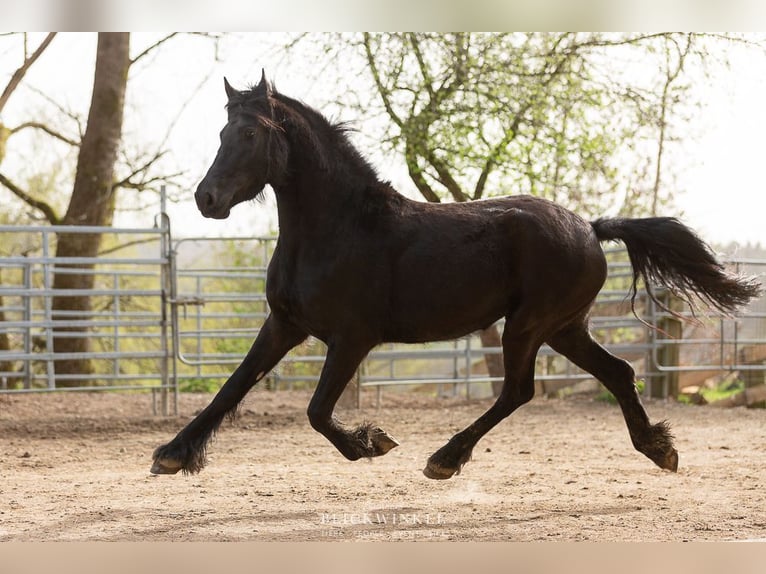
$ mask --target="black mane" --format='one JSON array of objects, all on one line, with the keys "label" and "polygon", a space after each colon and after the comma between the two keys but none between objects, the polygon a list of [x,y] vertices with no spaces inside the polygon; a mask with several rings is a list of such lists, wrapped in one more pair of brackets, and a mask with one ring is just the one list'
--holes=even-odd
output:
[{"label": "black mane", "polygon": [[340,171],[339,176],[343,178],[356,175],[375,183],[380,182],[377,170],[358,150],[351,141],[349,134],[357,130],[347,121],[331,122],[322,113],[300,101],[284,95],[271,87],[267,96],[262,87],[256,86],[240,93],[228,101],[227,109],[232,110],[237,106],[245,113],[252,114],[262,119],[264,115],[274,129],[281,129],[291,136],[292,143],[309,148],[310,155],[316,157],[321,168],[326,171]]},{"label": "black mane", "polygon": [[333,171],[339,170],[341,177],[347,177],[353,173],[375,182],[379,181],[377,170],[367,160],[352,143],[349,134],[354,131],[350,123],[346,121],[333,123],[317,110],[299,101],[274,91],[273,97],[279,104],[304,120],[304,122],[297,122],[296,126],[305,142],[309,143],[323,159],[327,167]]}]

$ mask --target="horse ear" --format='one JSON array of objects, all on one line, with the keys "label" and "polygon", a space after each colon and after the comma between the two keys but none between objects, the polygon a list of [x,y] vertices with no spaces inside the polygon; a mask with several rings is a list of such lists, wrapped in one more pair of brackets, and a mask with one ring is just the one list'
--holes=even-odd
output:
[{"label": "horse ear", "polygon": [[232,99],[238,92],[229,84],[228,80],[224,77],[224,83],[225,89],[228,99]]},{"label": "horse ear", "polygon": [[262,73],[261,78],[258,85],[256,86],[255,90],[260,93],[264,93],[269,97],[272,93],[272,89],[266,78],[265,69],[262,68]]}]

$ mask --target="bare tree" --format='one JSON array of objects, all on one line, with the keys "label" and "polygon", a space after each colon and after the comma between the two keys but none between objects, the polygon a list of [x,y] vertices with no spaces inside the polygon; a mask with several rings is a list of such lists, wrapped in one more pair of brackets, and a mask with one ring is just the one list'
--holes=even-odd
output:
[{"label": "bare tree", "polygon": [[[10,97],[19,85],[29,69],[49,46],[56,34],[50,32],[37,48],[30,53],[27,50],[26,34],[24,37],[24,42],[25,48],[24,59],[20,67],[15,70],[5,88],[0,96],[0,117],[2,116],[2,112]],[[4,160],[6,147],[8,139],[14,131],[7,127],[0,120],[0,166]],[[7,333],[0,333],[0,352],[10,350],[10,342]],[[11,371],[13,367],[12,363],[7,361],[0,361],[0,372],[6,372]],[[3,299],[0,296],[0,322],[5,322],[5,317]],[[0,174],[0,183],[4,183],[2,174]]]},{"label": "bare tree", "polygon": [[[121,151],[125,99],[130,68],[176,36],[172,34],[166,35],[131,58],[129,33],[99,33],[97,37],[96,60],[91,100],[85,129],[75,137],[68,136],[42,122],[25,122],[12,128],[0,125],[0,142],[6,145],[9,137],[25,129],[38,129],[77,150],[77,163],[72,190],[63,216],[50,199],[33,193],[0,171],[0,184],[51,224],[62,225],[111,226],[116,209],[118,192],[122,187],[141,191],[170,180],[179,174],[158,174],[152,171],[166,151],[161,147],[167,143],[167,137],[156,151],[139,158],[125,158]],[[58,294],[53,301],[53,317],[87,321],[92,299],[85,293],[94,287],[93,264],[82,265],[61,265],[54,276],[53,287]],[[58,383],[63,387],[84,384],[84,379],[77,380],[76,374],[88,374],[93,371],[89,360],[81,357],[90,350],[89,330],[57,328],[54,344],[55,352],[65,354],[80,353],[71,359],[56,361],[56,374],[67,376]],[[96,258],[100,247],[100,234],[58,233],[55,254],[60,257]],[[0,101],[4,104],[19,85],[25,73],[51,41],[50,35],[39,48],[25,58],[23,64],[12,77]],[[117,176],[118,163],[123,173]],[[79,129],[79,118],[75,118]]]},{"label": "bare tree", "polygon": [[[127,33],[100,33],[98,40],[93,91],[86,129],[80,148],[74,185],[67,210],[60,223],[64,225],[81,225],[110,226],[115,211],[114,169],[121,139],[125,96],[130,62],[129,45],[131,36]],[[101,236],[92,234],[59,233],[57,239],[56,256],[95,258],[99,249]],[[91,272],[93,264],[63,266],[54,276],[53,287],[55,291],[74,290],[89,290],[93,288],[95,277]],[[53,299],[53,317],[80,320],[87,319],[91,306],[91,298],[86,295],[75,296],[59,295]],[[90,349],[90,340],[85,329],[77,328],[58,328],[59,335],[54,340],[54,352],[61,354],[87,353]],[[56,375],[89,374],[92,368],[89,361],[81,358],[56,361]],[[66,380],[71,384],[79,383],[75,380]],[[73,272],[76,268],[83,272]]]}]

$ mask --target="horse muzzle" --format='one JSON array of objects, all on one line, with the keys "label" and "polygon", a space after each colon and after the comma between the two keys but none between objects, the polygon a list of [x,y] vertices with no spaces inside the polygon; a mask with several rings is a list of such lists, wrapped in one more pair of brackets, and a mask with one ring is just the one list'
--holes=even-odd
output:
[{"label": "horse muzzle", "polygon": [[198,208],[202,215],[207,218],[220,219],[225,219],[229,216],[231,208],[229,198],[225,197],[221,197],[221,194],[216,193],[207,186],[200,185],[195,193],[195,200]]}]

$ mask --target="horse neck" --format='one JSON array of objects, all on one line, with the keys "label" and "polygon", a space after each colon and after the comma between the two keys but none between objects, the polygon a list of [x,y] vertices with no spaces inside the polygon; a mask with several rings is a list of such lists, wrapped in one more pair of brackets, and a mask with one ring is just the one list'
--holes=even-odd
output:
[{"label": "horse neck", "polygon": [[289,184],[275,188],[280,233],[285,239],[294,235],[307,238],[316,238],[334,234],[342,223],[350,219],[361,203],[364,187],[346,182],[338,182],[329,174],[320,174],[313,172],[309,174],[296,174]]},{"label": "horse neck", "polygon": [[[305,142],[309,141],[316,145],[316,139],[292,136],[291,141],[289,168],[291,175],[282,185],[274,186],[277,202],[280,234],[286,238],[292,236],[317,238],[334,234],[343,222],[354,218],[354,213],[360,209],[369,190],[379,182],[373,170],[347,141],[342,141],[342,146],[333,141],[331,151],[322,154]],[[326,140],[322,144],[329,145]]]}]

